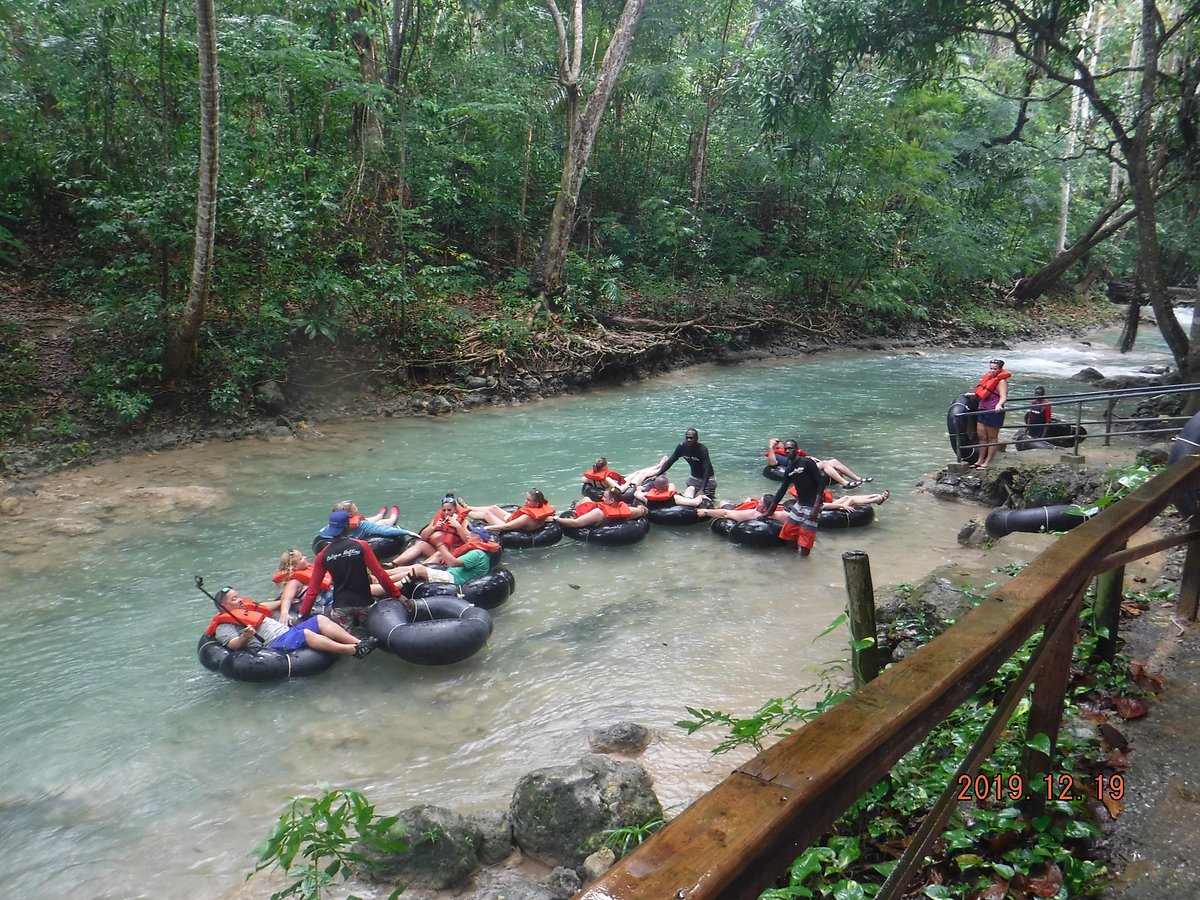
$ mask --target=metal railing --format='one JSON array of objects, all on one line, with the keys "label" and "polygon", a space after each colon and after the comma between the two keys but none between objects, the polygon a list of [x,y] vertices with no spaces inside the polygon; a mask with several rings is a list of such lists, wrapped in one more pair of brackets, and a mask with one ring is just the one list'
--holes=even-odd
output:
[{"label": "metal railing", "polygon": [[[1189,395],[1200,391],[1200,382],[1176,385],[1147,386],[1046,396],[1041,398],[1060,411],[1064,408],[1072,408],[1074,414],[1057,418],[1057,423],[1073,426],[1073,435],[1050,440],[1054,445],[1078,454],[1081,441],[1103,438],[1103,446],[1110,446],[1112,436],[1172,435],[1178,433],[1190,417],[1186,415],[1160,415],[1145,417],[1118,415],[1117,410],[1122,401],[1146,399],[1179,394]],[[1002,446],[1019,442],[1019,432],[1029,427],[1024,422],[1026,413],[1033,409],[1032,398],[1011,398],[1005,405],[1005,411],[1021,421],[1013,423],[1008,416],[1001,430],[1014,433],[1012,439],[996,441]],[[966,452],[985,445],[977,442],[957,443],[957,455],[959,462],[964,460]],[[973,424],[982,411],[968,411],[957,414]]]},{"label": "metal railing", "polygon": [[[997,716],[964,760],[958,772],[974,777],[1028,683],[1035,682],[1027,736],[1046,734],[1050,739],[1050,755],[1033,752],[1026,759],[1025,784],[1033,784],[1053,757],[1084,594],[1090,581],[1135,559],[1187,542],[1188,549],[1178,602],[1179,614],[1195,620],[1200,589],[1200,530],[1126,549],[1126,544],[1184,491],[1200,488],[1200,454],[1183,458],[1124,498],[1067,533],[1017,575],[920,650],[885,670],[878,678],[737,769],[579,895],[584,900],[709,900],[757,897],[854,802],[884,776],[899,759],[991,678],[1028,638],[1044,627],[1039,647],[998,706]],[[918,863],[953,805],[957,786],[952,780],[910,846]],[[877,897],[897,898],[905,894],[904,875],[895,875]]]}]

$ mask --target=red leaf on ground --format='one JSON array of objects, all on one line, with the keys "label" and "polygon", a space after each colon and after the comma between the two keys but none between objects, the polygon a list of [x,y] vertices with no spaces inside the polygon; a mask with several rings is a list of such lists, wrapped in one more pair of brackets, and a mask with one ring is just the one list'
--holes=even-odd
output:
[{"label": "red leaf on ground", "polygon": [[1127,771],[1131,765],[1128,757],[1122,750],[1114,749],[1109,752],[1106,758],[1106,764],[1112,769],[1116,771]]},{"label": "red leaf on ground", "polygon": [[1166,679],[1161,673],[1149,671],[1140,661],[1131,661],[1128,667],[1129,674],[1140,688],[1156,693],[1160,693],[1166,685]]},{"label": "red leaf on ground", "polygon": [[1123,810],[1123,805],[1120,801],[1113,798],[1111,794],[1106,792],[1100,799],[1113,819],[1117,818]]},{"label": "red leaf on ground", "polygon": [[1144,717],[1148,712],[1148,707],[1146,703],[1139,698],[1131,697],[1117,697],[1114,702],[1114,707],[1118,714],[1125,720],[1129,720]]},{"label": "red leaf on ground", "polygon": [[1023,879],[1025,890],[1037,897],[1050,898],[1057,895],[1062,886],[1062,874],[1056,864],[1050,863],[1041,875],[1030,875]]},{"label": "red leaf on ground", "polygon": [[971,895],[972,900],[1004,900],[1008,895],[1009,887],[1007,882],[1003,882],[997,881],[983,890]]}]

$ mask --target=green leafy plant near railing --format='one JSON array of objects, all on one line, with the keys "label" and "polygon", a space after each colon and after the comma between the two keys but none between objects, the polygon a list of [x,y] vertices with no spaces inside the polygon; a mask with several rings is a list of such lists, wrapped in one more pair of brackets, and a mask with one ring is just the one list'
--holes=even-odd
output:
[{"label": "green leafy plant near railing", "polygon": [[641,824],[609,829],[602,832],[604,845],[610,848],[616,854],[617,858],[622,858],[642,843],[665,824],[665,820],[661,815]]},{"label": "green leafy plant near railing", "polygon": [[[397,818],[376,816],[373,807],[361,793],[344,789],[329,789],[329,785],[319,785],[325,791],[320,797],[296,797],[266,837],[253,851],[259,860],[247,880],[266,868],[279,868],[291,882],[287,887],[272,894],[272,899],[294,897],[316,900],[325,894],[337,880],[345,880],[350,874],[349,864],[368,865],[367,857],[356,849],[360,844],[382,853],[404,853],[408,847]],[[404,891],[399,887],[388,896],[393,900]]]},{"label": "green leafy plant near railing", "polygon": [[[1026,749],[1049,751],[1049,739],[1043,734],[1023,741],[1030,704],[1028,696],[1020,702],[1003,737],[979,773],[982,780],[969,781],[937,853],[927,860],[923,896],[934,898],[981,896],[986,890],[1003,897],[1009,888],[1024,891],[1036,887],[1037,896],[1075,897],[1094,896],[1103,886],[1107,868],[1089,857],[1089,842],[1099,835],[1082,790],[1062,791],[1063,785],[1083,785],[1095,780],[1086,764],[1101,757],[1096,738],[1075,738],[1066,729],[1060,734],[1051,781],[1033,786],[1020,785],[1022,796],[1013,795]],[[872,898],[895,865],[895,859],[936,798],[954,781],[960,760],[993,715],[995,703],[1026,662],[1037,642],[1036,636],[1002,666],[997,676],[930,733],[926,740],[902,757],[884,779],[876,783],[834,824],[825,838],[797,857],[786,875],[787,884],[763,893],[764,900],[819,897]],[[822,678],[823,696],[812,709],[798,703],[800,693],[767,701],[752,717],[740,718],[715,710],[687,708],[694,719],[676,723],[692,733],[709,724],[725,725],[728,735],[713,751],[717,754],[747,743],[759,749],[767,737],[786,733],[848,695],[826,673]],[[1121,660],[1097,674],[1105,692],[1137,693]],[[1020,804],[1033,790],[1049,796],[1043,814],[1030,817]],[[1086,639],[1076,646],[1077,669],[1083,666],[1089,651]],[[1067,696],[1066,717],[1079,711],[1074,697]],[[1084,680],[1081,694],[1097,690],[1097,679]]]}]

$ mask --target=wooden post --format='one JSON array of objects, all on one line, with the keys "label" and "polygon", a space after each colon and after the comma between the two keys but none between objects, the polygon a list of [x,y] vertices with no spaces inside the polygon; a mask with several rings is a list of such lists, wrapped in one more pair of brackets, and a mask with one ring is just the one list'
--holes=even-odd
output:
[{"label": "wooden post", "polygon": [[1188,621],[1196,621],[1200,596],[1200,542],[1194,541],[1188,544],[1176,604],[1177,615]]},{"label": "wooden post", "polygon": [[[879,658],[876,637],[874,593],[868,555],[863,551],[847,551],[842,556],[848,597],[847,610],[852,640],[852,665],[856,688],[861,687],[879,675]],[[871,642],[869,646],[856,646],[867,640]]]},{"label": "wooden post", "polygon": [[1124,566],[1120,566],[1098,574],[1095,579],[1096,590],[1093,609],[1093,625],[1099,637],[1097,652],[1100,659],[1109,662],[1113,661],[1116,650],[1121,602],[1123,597]]},{"label": "wooden post", "polygon": [[1057,781],[1051,769],[1069,680],[1074,646],[1078,632],[1078,610],[1080,598],[1077,594],[1076,602],[1069,606],[1066,613],[1069,618],[1054,632],[1054,622],[1047,623],[1047,630],[1042,639],[1052,641],[1037,676],[1027,725],[1026,744],[1042,733],[1049,738],[1049,754],[1027,747],[1024,753],[1023,773],[1028,813],[1032,816],[1040,815],[1044,811],[1048,784],[1052,790]]}]

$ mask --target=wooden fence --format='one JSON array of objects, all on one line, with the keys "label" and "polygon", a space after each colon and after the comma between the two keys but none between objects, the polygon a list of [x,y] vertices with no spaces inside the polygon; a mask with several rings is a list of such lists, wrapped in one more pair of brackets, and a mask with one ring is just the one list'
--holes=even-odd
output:
[{"label": "wooden fence", "polygon": [[[927,645],[891,667],[853,695],[740,767],[577,896],[583,900],[699,900],[757,897],[849,807],[958,706],[983,686],[1028,639],[1045,625],[1040,645],[1000,706],[1013,705],[1030,681],[1036,682],[1028,734],[1048,734],[1053,754],[1084,593],[1093,578],[1130,561],[1187,542],[1188,550],[1178,604],[1180,615],[1195,620],[1200,587],[1198,530],[1126,549],[1126,544],[1188,486],[1200,486],[1200,455],[1183,459],[1095,517],[1068,532],[1018,574]],[[989,728],[959,770],[974,776],[1003,725]],[[1035,753],[1026,759],[1025,784],[1033,784],[1050,759]],[[948,812],[954,784],[927,819],[930,832]],[[895,872],[884,891],[899,896],[904,878]],[[918,863],[923,835],[913,840]]]}]

